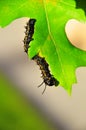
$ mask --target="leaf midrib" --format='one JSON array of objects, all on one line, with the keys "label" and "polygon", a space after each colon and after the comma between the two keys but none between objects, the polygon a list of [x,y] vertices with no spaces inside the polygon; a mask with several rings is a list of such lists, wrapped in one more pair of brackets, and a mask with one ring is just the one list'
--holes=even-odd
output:
[{"label": "leaf midrib", "polygon": [[48,17],[47,10],[45,6],[45,0],[43,0],[43,4],[45,12],[46,19],[47,21],[48,31],[51,39],[54,45],[55,49],[57,53],[56,53],[58,58],[57,59],[59,58],[59,61],[61,68],[63,76],[63,77],[65,80],[64,80],[66,84],[65,74],[64,70],[62,69],[63,67],[62,68],[62,63],[60,59],[61,59],[56,46],[55,43],[55,41],[53,37],[52,36],[50,29]]}]

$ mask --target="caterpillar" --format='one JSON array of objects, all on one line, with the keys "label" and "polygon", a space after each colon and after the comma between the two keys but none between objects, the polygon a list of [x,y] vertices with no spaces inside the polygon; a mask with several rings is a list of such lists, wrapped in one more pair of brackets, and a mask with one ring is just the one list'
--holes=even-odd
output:
[{"label": "caterpillar", "polygon": [[[45,84],[45,88],[42,93],[43,94],[45,92],[47,84],[49,86],[53,86],[53,85],[57,86],[59,83],[60,82],[56,80],[53,76],[52,74],[51,76],[51,74],[48,67],[49,67],[48,63],[46,62],[45,58],[43,58],[38,55],[35,56],[31,59],[34,60],[37,64],[38,65],[39,65],[42,75],[43,81],[38,87],[40,87],[44,82]],[[24,50],[27,54],[28,53],[29,43],[33,40],[32,36],[33,38],[34,31],[34,27],[36,20],[37,19],[29,19],[29,21],[28,21],[26,26],[24,27],[26,28],[24,42]]]},{"label": "caterpillar", "polygon": [[24,42],[23,40],[24,44],[24,50],[27,54],[28,53],[29,43],[33,40],[32,36],[33,38],[34,31],[34,27],[36,20],[37,19],[29,19],[29,21],[28,21],[26,26],[25,27],[26,31],[25,32]]},{"label": "caterpillar", "polygon": [[42,95],[45,91],[47,84],[49,86],[53,86],[53,85],[57,86],[59,83],[60,82],[56,80],[51,74],[48,67],[50,66],[48,64],[45,60],[45,58],[43,58],[38,55],[37,55],[33,57],[33,60],[36,61],[37,65],[39,65],[42,75],[43,81],[38,87],[40,87],[44,82],[45,84],[45,88],[43,92],[42,91]]}]

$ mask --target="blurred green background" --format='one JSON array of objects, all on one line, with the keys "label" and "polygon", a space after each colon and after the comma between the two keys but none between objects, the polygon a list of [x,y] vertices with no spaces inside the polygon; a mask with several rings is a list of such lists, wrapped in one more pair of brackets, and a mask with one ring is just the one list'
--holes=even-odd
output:
[{"label": "blurred green background", "polygon": [[6,77],[6,76],[1,73],[0,74],[0,130],[41,130],[39,129],[44,130],[55,130],[55,128],[45,119],[44,118],[41,114],[40,111],[39,113],[35,106],[24,97],[24,95],[17,90],[16,87],[14,87]]}]

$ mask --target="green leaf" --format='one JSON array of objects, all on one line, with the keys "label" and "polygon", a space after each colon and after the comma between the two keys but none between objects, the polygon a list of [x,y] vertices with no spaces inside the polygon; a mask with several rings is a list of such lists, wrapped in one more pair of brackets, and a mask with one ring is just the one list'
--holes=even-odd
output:
[{"label": "green leaf", "polygon": [[65,26],[68,20],[71,19],[76,19],[82,22],[82,21],[86,21],[85,12],[81,9],[76,7],[77,0],[30,0],[17,0],[13,1],[9,0],[5,1],[0,1],[0,10],[1,8],[0,15],[0,25],[3,27],[10,23],[13,20],[20,17],[25,17],[25,16],[37,19],[35,26],[34,40],[31,42],[30,47],[28,53],[29,57],[31,58],[37,54],[39,53],[40,56],[45,57],[45,58],[49,65],[52,75],[60,82],[60,86],[64,87],[68,92],[69,93],[71,93],[71,89],[73,84],[76,83],[76,77],[75,72],[76,68],[82,66],[86,66],[86,52],[79,49],[70,44],[66,36],[65,30]]}]

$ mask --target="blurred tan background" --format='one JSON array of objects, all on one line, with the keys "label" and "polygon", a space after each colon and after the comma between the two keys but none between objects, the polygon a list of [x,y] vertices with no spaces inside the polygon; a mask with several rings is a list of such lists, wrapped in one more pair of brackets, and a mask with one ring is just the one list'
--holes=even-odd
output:
[{"label": "blurred tan background", "polygon": [[[73,85],[72,90],[72,94],[70,97],[67,93],[63,88],[59,86],[58,88],[52,87],[47,87],[46,91],[45,92],[43,96],[42,93],[43,89],[44,91],[44,84],[42,87],[38,88],[37,87],[42,81],[41,77],[41,73],[38,66],[37,66],[35,62],[30,60],[24,52],[23,45],[24,34],[25,30],[24,27],[26,23],[28,20],[28,18],[22,18],[16,20],[6,27],[2,29],[1,27],[0,30],[0,70],[2,70],[14,84],[18,86],[21,91],[29,98],[34,101],[40,111],[45,115],[47,119],[58,125],[59,125],[66,130],[86,130],[86,101],[85,103],[86,95],[86,68],[84,67],[78,68],[76,71],[77,81],[78,83]],[[86,36],[85,38],[86,30],[86,25],[83,25],[73,20],[68,23],[66,28],[67,34],[71,41],[78,46],[83,49],[86,49]],[[84,26],[83,28],[82,30],[82,26]]]}]

